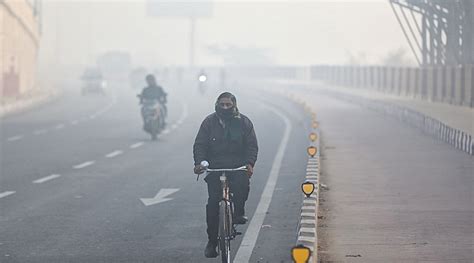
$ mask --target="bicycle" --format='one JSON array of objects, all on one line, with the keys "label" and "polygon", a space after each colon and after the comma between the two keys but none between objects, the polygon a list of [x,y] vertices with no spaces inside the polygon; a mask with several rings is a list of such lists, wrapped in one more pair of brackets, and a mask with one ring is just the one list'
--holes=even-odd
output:
[{"label": "bicycle", "polygon": [[233,217],[234,207],[232,200],[232,196],[227,178],[226,172],[245,171],[247,170],[246,166],[242,166],[237,168],[231,169],[212,169],[208,168],[209,164],[206,160],[200,163],[205,169],[206,172],[222,172],[220,178],[222,190],[222,199],[219,203],[219,217],[218,240],[219,250],[220,250],[222,261],[224,263],[231,263],[231,256],[230,241],[234,239],[236,236],[242,234],[236,231],[235,225],[232,221]]}]

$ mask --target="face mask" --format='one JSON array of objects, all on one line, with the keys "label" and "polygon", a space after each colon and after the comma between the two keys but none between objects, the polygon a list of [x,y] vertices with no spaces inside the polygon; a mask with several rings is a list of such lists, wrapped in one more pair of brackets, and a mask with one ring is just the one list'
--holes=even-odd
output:
[{"label": "face mask", "polygon": [[229,119],[233,117],[234,113],[234,107],[228,108],[229,109],[224,109],[216,105],[215,108],[216,113],[222,118],[225,119]]}]

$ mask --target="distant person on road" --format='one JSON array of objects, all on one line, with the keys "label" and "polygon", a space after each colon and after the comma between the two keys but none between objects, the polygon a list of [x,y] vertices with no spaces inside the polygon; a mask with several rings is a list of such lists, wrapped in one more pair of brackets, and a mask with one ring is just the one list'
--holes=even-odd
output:
[{"label": "distant person on road", "polygon": [[[248,171],[233,172],[228,178],[230,181],[230,188],[233,193],[234,211],[234,224],[244,224],[248,221],[245,215],[245,203],[248,197],[250,186],[250,178],[253,173],[253,168],[257,160],[258,146],[256,135],[251,120],[247,117],[239,112],[235,96],[228,92],[223,92],[217,99],[215,106],[215,112],[207,116],[202,123],[199,130],[193,147],[194,159],[194,174],[201,174],[206,169],[200,165],[203,160],[209,161],[209,168],[234,168],[246,165]],[[206,181],[208,188],[208,202],[206,206],[206,214],[208,241],[205,250],[205,256],[209,258],[218,256],[216,249],[218,242],[218,224],[219,202],[222,198],[221,185],[219,173],[209,173],[204,180]]]},{"label": "distant person on road", "polygon": [[167,109],[166,105],[167,101],[167,94],[162,87],[157,84],[155,76],[152,74],[148,74],[145,79],[147,83],[147,85],[142,91],[141,96],[140,103],[143,103],[143,99],[157,100],[158,101],[162,104],[164,111],[166,117],[167,115]]}]

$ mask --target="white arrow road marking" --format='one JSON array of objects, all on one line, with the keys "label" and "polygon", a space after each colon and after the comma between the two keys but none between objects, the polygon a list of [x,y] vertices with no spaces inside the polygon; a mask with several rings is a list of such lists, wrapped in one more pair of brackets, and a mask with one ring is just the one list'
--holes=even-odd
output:
[{"label": "white arrow road marking", "polygon": [[132,149],[134,149],[140,147],[144,144],[143,142],[140,142],[133,144],[129,147]]},{"label": "white arrow road marking", "polygon": [[117,151],[114,151],[106,155],[107,158],[112,158],[117,156],[123,154],[123,151],[119,150],[115,150]]},{"label": "white arrow road marking", "polygon": [[81,164],[73,166],[74,169],[81,169],[91,165],[95,163],[94,161],[88,161],[86,162],[85,162]]},{"label": "white arrow road marking", "polygon": [[7,139],[7,141],[11,141],[9,142],[14,141],[15,141],[19,140],[23,138],[23,135],[17,135],[19,136],[14,136]]},{"label": "white arrow road marking", "polygon": [[56,174],[52,174],[52,175],[38,179],[38,180],[33,181],[33,183],[38,184],[43,183],[56,178],[60,177],[62,175]]},{"label": "white arrow road marking", "polygon": [[160,203],[168,201],[174,199],[172,198],[167,198],[165,197],[176,192],[180,190],[179,188],[162,188],[164,189],[160,189],[160,190],[154,198],[140,198],[140,199],[146,207],[147,206],[154,205]]},{"label": "white arrow road marking", "polygon": [[0,198],[2,198],[13,194],[17,192],[13,191],[5,191],[7,192],[0,193]]}]

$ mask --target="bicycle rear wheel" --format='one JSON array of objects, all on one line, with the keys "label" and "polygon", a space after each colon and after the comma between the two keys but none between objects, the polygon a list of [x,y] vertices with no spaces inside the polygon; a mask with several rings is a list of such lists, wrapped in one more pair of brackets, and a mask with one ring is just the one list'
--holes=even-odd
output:
[{"label": "bicycle rear wheel", "polygon": [[230,220],[231,220],[230,216],[230,205],[224,200],[220,202],[219,209],[219,247],[221,254],[222,262],[227,263],[231,263],[230,240],[231,229]]}]

